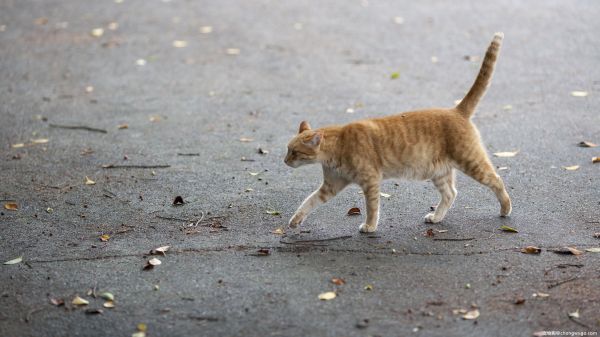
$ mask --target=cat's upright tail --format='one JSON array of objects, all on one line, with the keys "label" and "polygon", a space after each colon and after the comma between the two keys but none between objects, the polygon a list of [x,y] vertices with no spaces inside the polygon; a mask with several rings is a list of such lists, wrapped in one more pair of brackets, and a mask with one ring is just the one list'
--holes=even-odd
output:
[{"label": "cat's upright tail", "polygon": [[490,84],[496,62],[504,35],[501,31],[494,35],[492,42],[488,48],[479,73],[474,83],[469,91],[460,103],[456,107],[459,113],[469,119],[473,114],[478,103],[485,93],[487,88]]}]

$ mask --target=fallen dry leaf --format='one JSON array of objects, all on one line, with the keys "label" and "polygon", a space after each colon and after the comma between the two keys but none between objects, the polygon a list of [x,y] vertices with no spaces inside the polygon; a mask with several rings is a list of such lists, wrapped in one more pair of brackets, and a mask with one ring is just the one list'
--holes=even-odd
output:
[{"label": "fallen dry leaf", "polygon": [[572,96],[577,97],[584,97],[588,96],[588,92],[586,91],[572,91],[571,94]]},{"label": "fallen dry leaf", "polygon": [[113,308],[115,307],[114,302],[115,301],[110,300],[108,301],[107,301],[102,305],[106,308]]},{"label": "fallen dry leaf", "polygon": [[41,139],[36,139],[32,140],[32,144],[45,144],[49,142],[49,139],[43,138],[39,138]]},{"label": "fallen dry leaf", "polygon": [[89,33],[94,37],[101,37],[104,33],[104,29],[102,28],[94,28],[96,29],[91,29],[93,30]]},{"label": "fallen dry leaf", "polygon": [[596,147],[599,145],[586,141],[582,141],[577,145],[580,147]]},{"label": "fallen dry leaf", "polygon": [[579,255],[583,254],[583,251],[581,251],[573,247],[562,247],[562,248],[554,250],[551,250],[555,253],[558,254],[575,255]]},{"label": "fallen dry leaf", "polygon": [[600,247],[591,247],[593,248],[589,248],[585,249],[586,252],[599,253],[600,253]]},{"label": "fallen dry leaf", "polygon": [[333,278],[331,279],[331,283],[332,283],[339,286],[344,285],[346,283],[344,279],[338,278]]},{"label": "fallen dry leaf", "polygon": [[5,262],[2,264],[7,265],[12,265],[17,264],[22,262],[22,256],[20,256],[16,258]]},{"label": "fallen dry leaf", "polygon": [[19,208],[18,204],[14,202],[8,202],[4,204],[4,207],[6,210],[17,211]]},{"label": "fallen dry leaf", "polygon": [[477,319],[480,315],[480,313],[478,309],[476,309],[474,310],[469,311],[461,317],[464,319],[467,320],[472,320]]},{"label": "fallen dry leaf", "polygon": [[143,268],[145,270],[151,269],[163,263],[158,259],[156,258],[151,258],[153,259],[148,260],[146,264]]},{"label": "fallen dry leaf", "polygon": [[89,178],[89,177],[85,176],[85,185],[94,185],[97,183]]},{"label": "fallen dry leaf", "polygon": [[112,293],[108,292],[104,292],[100,294],[100,297],[108,301],[114,301],[114,295]]},{"label": "fallen dry leaf", "polygon": [[248,173],[252,176],[256,176],[260,173],[258,172],[250,172]]},{"label": "fallen dry leaf", "polygon": [[537,292],[533,294],[532,293],[532,297],[534,297],[545,298],[550,296],[549,294],[540,292]]},{"label": "fallen dry leaf", "polygon": [[22,148],[26,145],[23,143],[15,143],[17,144],[12,144],[11,147],[14,148]]},{"label": "fallen dry leaf", "polygon": [[241,49],[235,48],[229,48],[227,49],[226,50],[226,54],[231,55],[239,55],[241,51],[239,50]]},{"label": "fallen dry leaf", "polygon": [[592,163],[600,163],[600,157],[592,157]]},{"label": "fallen dry leaf", "polygon": [[280,215],[280,212],[275,210],[267,210],[266,212],[267,214],[277,216],[275,215]]},{"label": "fallen dry leaf", "polygon": [[381,197],[387,198],[391,197],[391,195],[386,193],[381,192],[381,194],[380,192]]},{"label": "fallen dry leaf", "polygon": [[121,124],[116,127],[119,129],[128,129],[128,124],[124,123],[126,124]]},{"label": "fallen dry leaf", "polygon": [[517,151],[509,152],[499,152],[493,153],[494,156],[499,157],[504,157],[504,158],[508,157],[512,157],[516,156],[519,152],[519,150],[515,150]]},{"label": "fallen dry leaf", "polygon": [[283,228],[281,227],[279,227],[275,229],[271,232],[272,234],[281,235],[285,234],[285,232]]},{"label": "fallen dry leaf", "polygon": [[269,152],[269,151],[259,147],[257,151],[259,154],[264,155],[268,154]]},{"label": "fallen dry leaf", "polygon": [[594,233],[593,236],[595,238],[596,238],[600,239],[600,232],[596,232],[598,233]]},{"label": "fallen dry leaf", "polygon": [[118,25],[119,26],[117,22],[110,22],[107,27],[110,30],[114,30],[118,29]]},{"label": "fallen dry leaf", "polygon": [[336,293],[331,291],[329,292],[322,293],[318,295],[318,299],[321,300],[327,301],[336,298]]},{"label": "fallen dry leaf", "polygon": [[578,309],[574,312],[568,313],[568,317],[573,318],[580,318],[579,309]]},{"label": "fallen dry leaf", "polygon": [[164,256],[167,254],[165,254],[170,248],[170,246],[166,245],[168,246],[162,246],[154,249],[150,251],[150,254],[154,255],[161,254]]},{"label": "fallen dry leaf", "polygon": [[397,72],[395,72],[391,74],[390,77],[392,79],[398,79],[400,76],[401,75]]},{"label": "fallen dry leaf", "polygon": [[517,296],[514,301],[513,304],[518,305],[524,304],[526,300],[522,297],[521,296]]},{"label": "fallen dry leaf", "polygon": [[358,207],[354,207],[350,209],[349,209],[347,213],[347,215],[351,216],[356,215],[360,215],[361,213],[360,209]]},{"label": "fallen dry leaf", "polygon": [[110,238],[110,235],[106,234],[102,234],[104,235],[101,235],[99,239],[100,239],[100,241],[104,242],[108,242]]},{"label": "fallen dry leaf", "polygon": [[439,233],[444,233],[448,232],[448,230],[435,230]]},{"label": "fallen dry leaf", "polygon": [[188,45],[187,41],[181,40],[176,40],[171,44],[176,48],[183,48],[188,46]]},{"label": "fallen dry leaf", "polygon": [[207,34],[212,33],[213,29],[213,27],[211,26],[203,26],[199,28],[200,32],[200,33],[205,34]]},{"label": "fallen dry leaf", "polygon": [[50,303],[55,306],[60,306],[64,305],[64,299],[56,298],[49,298]]},{"label": "fallen dry leaf", "polygon": [[513,108],[512,105],[508,104],[509,105],[504,105],[503,108],[505,110],[511,110]]},{"label": "fallen dry leaf", "polygon": [[581,167],[578,165],[575,165],[571,166],[563,167],[565,170],[574,171],[579,169]]},{"label": "fallen dry leaf", "polygon": [[173,205],[182,205],[184,204],[184,200],[183,200],[182,196],[177,196],[174,198]]},{"label": "fallen dry leaf", "polygon": [[518,230],[514,228],[507,226],[504,225],[499,228],[499,229],[503,231],[508,232],[518,233]]},{"label": "fallen dry leaf", "polygon": [[261,248],[263,249],[258,249],[255,255],[258,256],[269,256],[271,252],[270,253],[270,249],[266,248]]},{"label": "fallen dry leaf", "polygon": [[85,314],[91,315],[102,314],[103,314],[103,310],[102,309],[94,308],[90,308],[85,310]]},{"label": "fallen dry leaf", "polygon": [[92,93],[94,91],[94,87],[92,86],[86,86],[85,88],[85,92],[88,93]]},{"label": "fallen dry leaf", "polygon": [[429,237],[434,237],[435,234],[434,233],[433,228],[432,230],[431,228],[427,230],[424,234],[424,236]]},{"label": "fallen dry leaf", "polygon": [[239,140],[241,142],[251,142],[255,140],[252,138],[241,137]]},{"label": "fallen dry leaf", "polygon": [[158,122],[162,120],[162,117],[160,116],[150,116],[149,119],[150,122]]},{"label": "fallen dry leaf", "polygon": [[364,288],[364,290],[368,291],[372,291],[373,289],[373,285],[369,284],[367,284]]},{"label": "fallen dry leaf", "polygon": [[72,300],[72,304],[75,305],[88,305],[89,303],[90,302],[78,296],[77,296]]},{"label": "fallen dry leaf", "polygon": [[526,247],[521,249],[521,252],[527,254],[539,254],[541,253],[541,249],[535,246],[528,246]]}]

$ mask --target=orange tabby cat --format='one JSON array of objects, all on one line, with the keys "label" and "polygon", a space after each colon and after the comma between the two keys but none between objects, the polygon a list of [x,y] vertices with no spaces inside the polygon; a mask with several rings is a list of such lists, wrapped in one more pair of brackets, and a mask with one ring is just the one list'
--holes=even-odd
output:
[{"label": "orange tabby cat", "polygon": [[434,212],[425,216],[425,222],[436,223],[442,221],[455,199],[457,192],[455,186],[455,168],[460,170],[493,191],[501,205],[500,216],[508,216],[511,212],[511,202],[502,180],[497,174],[481,143],[479,132],[470,119],[478,103],[484,94],[490,82],[503,37],[503,33],[496,33],[487,51],[479,73],[473,85],[462,101],[455,108],[445,109],[438,108],[358,121],[342,126],[330,126],[313,130],[305,120],[300,124],[299,132],[289,143],[285,163],[294,168],[307,164],[320,163],[323,169],[324,180],[320,188],[314,192],[302,203],[289,222],[290,228],[299,225],[314,208],[330,199],[351,183],[359,184],[364,193],[367,211],[366,222],[359,227],[360,232],[372,232],[377,229],[379,214],[380,182],[386,178],[430,179],[441,194],[441,200]]}]

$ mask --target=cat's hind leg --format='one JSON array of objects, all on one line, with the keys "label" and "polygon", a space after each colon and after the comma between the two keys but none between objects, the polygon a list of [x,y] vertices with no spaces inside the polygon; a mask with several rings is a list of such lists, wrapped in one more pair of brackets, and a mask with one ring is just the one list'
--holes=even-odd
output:
[{"label": "cat's hind leg", "polygon": [[496,196],[501,206],[500,215],[504,217],[510,215],[512,209],[511,200],[506,190],[502,179],[495,171],[493,166],[482,147],[479,147],[474,150],[468,158],[460,163],[459,164],[461,171],[492,190]]},{"label": "cat's hind leg", "polygon": [[371,179],[361,184],[360,184],[364,194],[366,204],[367,212],[366,222],[360,225],[359,231],[363,233],[367,233],[376,231],[378,225],[379,217],[380,195],[380,180],[376,179]]},{"label": "cat's hind leg", "polygon": [[434,212],[428,214],[424,217],[425,222],[432,223],[437,223],[443,220],[447,212],[452,205],[456,197],[457,193],[455,186],[455,173],[453,168],[446,174],[432,179],[433,183],[441,195],[441,199],[436,208]]}]

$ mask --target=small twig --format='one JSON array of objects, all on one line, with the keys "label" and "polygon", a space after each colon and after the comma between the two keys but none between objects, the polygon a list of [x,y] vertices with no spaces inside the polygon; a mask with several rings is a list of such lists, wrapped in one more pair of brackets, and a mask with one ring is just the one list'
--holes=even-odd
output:
[{"label": "small twig", "polygon": [[101,190],[106,193],[104,194],[103,195],[109,198],[113,198],[116,197],[116,194],[106,189]]},{"label": "small twig", "polygon": [[212,316],[204,316],[188,315],[189,320],[190,319],[202,321],[207,321],[212,322],[221,320],[221,318]]},{"label": "small twig", "polygon": [[576,276],[565,280],[559,281],[555,283],[551,284],[547,286],[548,289],[552,289],[553,288],[564,284],[578,279],[580,278],[580,276]]},{"label": "small twig", "polygon": [[472,237],[470,238],[433,238],[434,241],[468,241],[476,239]]},{"label": "small twig", "polygon": [[103,129],[95,128],[87,126],[81,125],[64,125],[54,124],[50,123],[49,126],[55,128],[69,129],[84,130],[93,132],[106,133],[107,133],[107,130]]},{"label": "small twig", "polygon": [[125,169],[130,168],[167,168],[171,167],[171,166],[167,164],[149,165],[128,165],[110,164],[106,164],[101,166],[102,168],[107,169],[116,169],[121,168]]},{"label": "small twig", "polygon": [[178,156],[200,156],[200,153],[177,153]]}]

